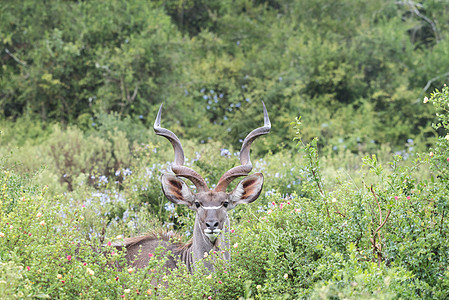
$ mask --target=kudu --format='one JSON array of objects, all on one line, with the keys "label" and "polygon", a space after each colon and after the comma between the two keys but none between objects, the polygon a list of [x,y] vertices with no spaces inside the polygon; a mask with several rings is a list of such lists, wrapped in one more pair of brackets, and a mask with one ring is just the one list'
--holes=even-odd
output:
[{"label": "kudu", "polygon": [[[162,245],[166,250],[170,250],[172,255],[166,264],[167,268],[176,268],[179,261],[183,262],[191,272],[203,257],[212,250],[217,251],[225,261],[230,259],[230,247],[228,238],[229,226],[228,211],[232,210],[237,204],[250,203],[256,200],[261,192],[263,184],[263,176],[260,172],[247,176],[252,169],[250,158],[250,148],[252,143],[257,137],[269,133],[271,126],[266,107],[262,101],[264,113],[264,126],[253,130],[244,140],[240,153],[240,159],[241,165],[232,168],[223,174],[214,189],[210,190],[202,176],[192,169],[184,165],[184,152],[179,139],[173,132],[160,126],[162,105],[159,110],[154,125],[155,133],[168,139],[173,146],[175,158],[171,168],[175,175],[165,174],[161,176],[162,190],[168,200],[179,205],[185,205],[196,213],[192,239],[187,244],[170,242],[170,235],[166,233],[152,234],[144,236],[126,239],[119,248],[125,247],[127,262],[134,267],[142,268],[147,266],[150,258],[148,253],[153,253],[158,246]],[[227,186],[235,179],[242,176],[246,176],[235,188],[232,192],[226,193]],[[190,180],[197,187],[197,193],[193,193],[180,177]],[[213,264],[205,261],[205,266],[213,272]]]}]

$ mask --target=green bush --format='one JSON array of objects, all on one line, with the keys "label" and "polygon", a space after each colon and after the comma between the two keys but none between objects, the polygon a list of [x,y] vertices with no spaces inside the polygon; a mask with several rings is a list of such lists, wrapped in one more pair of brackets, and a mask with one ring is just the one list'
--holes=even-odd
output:
[{"label": "green bush", "polygon": [[33,1],[27,0],[19,3],[10,1],[1,7],[0,28],[0,43],[3,49],[0,85],[0,109],[8,120],[20,122],[22,117],[40,121],[45,125],[54,122],[79,126],[84,132],[105,115],[112,113],[151,125],[160,103],[164,102],[170,113],[164,118],[168,127],[179,130],[186,139],[207,143],[209,139],[220,140],[232,136],[231,144],[237,149],[249,129],[256,128],[262,119],[260,100],[264,100],[272,114],[272,123],[277,132],[254,148],[261,153],[295,149],[290,137],[295,133],[288,124],[300,113],[308,125],[303,134],[306,142],[320,135],[318,146],[330,152],[349,150],[353,152],[377,150],[388,143],[395,151],[402,151],[407,140],[413,140],[419,151],[427,149],[428,138],[433,135],[428,126],[434,117],[430,108],[422,105],[420,99],[446,79],[449,62],[446,54],[447,44],[446,3],[430,0],[409,4],[378,0],[367,3],[351,0],[330,4],[326,1],[205,1],[201,0],[177,1],[102,1],[78,2],[65,1],[38,5]]},{"label": "green bush", "polygon": [[[237,207],[231,214],[231,263],[218,260],[215,273],[210,274],[200,269],[191,274],[184,267],[166,275],[161,269],[165,258],[158,252],[148,268],[141,270],[129,270],[124,261],[123,254],[108,246],[109,242],[159,229],[180,231],[184,242],[190,238],[194,222],[194,214],[184,207],[173,207],[163,196],[158,178],[168,167],[173,158],[171,144],[162,140],[141,144],[137,132],[149,132],[129,120],[108,116],[98,117],[98,125],[83,131],[74,127],[63,130],[55,126],[44,144],[31,147],[27,150],[13,148],[13,155],[0,159],[0,292],[10,298],[42,297],[53,298],[139,298],[170,299],[176,297],[226,299],[242,297],[246,299],[295,299],[300,298],[323,299],[420,299],[425,298],[446,299],[449,294],[449,264],[447,258],[448,158],[447,121],[449,98],[448,87],[435,91],[429,101],[436,106],[439,120],[434,126],[441,136],[427,153],[420,154],[394,155],[391,162],[385,162],[386,157],[391,156],[391,148],[385,147],[376,155],[366,156],[362,159],[349,150],[323,155],[318,141],[305,139],[302,121],[298,119],[291,126],[300,154],[294,154],[288,151],[263,156],[252,152],[254,171],[263,172],[266,178],[263,192],[257,201],[250,205]],[[233,148],[226,149],[218,141],[203,145],[183,139],[187,165],[202,173],[211,187],[225,171],[239,163]],[[55,154],[52,159],[61,167],[54,170],[51,164],[45,169],[27,175],[16,173],[12,161],[15,150],[30,155],[37,149],[53,149]],[[72,189],[60,194],[51,186],[42,188],[35,180],[43,174],[72,174]],[[337,169],[348,166],[349,170],[342,174]],[[216,253],[210,253],[207,259],[214,259]]]}]

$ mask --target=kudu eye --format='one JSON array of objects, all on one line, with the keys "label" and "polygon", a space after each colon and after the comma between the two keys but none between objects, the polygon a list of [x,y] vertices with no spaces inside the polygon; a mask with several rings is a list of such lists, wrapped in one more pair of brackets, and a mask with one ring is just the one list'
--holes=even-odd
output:
[{"label": "kudu eye", "polygon": [[224,202],[223,202],[222,206],[223,204],[223,207],[227,208],[229,203],[230,202],[226,201]]},{"label": "kudu eye", "polygon": [[196,200],[194,203],[196,207],[197,208],[198,208],[202,205],[198,202]]}]

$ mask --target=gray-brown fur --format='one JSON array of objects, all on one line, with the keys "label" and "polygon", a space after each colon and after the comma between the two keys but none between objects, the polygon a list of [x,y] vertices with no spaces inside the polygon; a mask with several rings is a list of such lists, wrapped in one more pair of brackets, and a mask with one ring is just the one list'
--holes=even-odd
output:
[{"label": "gray-brown fur", "polygon": [[[150,258],[148,254],[154,252],[160,245],[172,253],[166,264],[167,268],[171,269],[176,268],[178,263],[184,263],[190,271],[193,271],[205,255],[212,251],[216,251],[226,260],[230,259],[229,231],[230,227],[228,215],[228,211],[233,209],[236,205],[251,203],[257,199],[261,192],[263,185],[263,175],[258,173],[248,176],[252,168],[250,157],[250,147],[253,141],[259,136],[266,134],[270,131],[271,125],[264,103],[264,126],[251,131],[243,142],[240,157],[241,164],[225,172],[213,190],[209,190],[205,180],[194,170],[184,166],[184,153],[178,137],[171,131],[160,126],[162,105],[161,106],[154,124],[155,133],[168,139],[174,148],[175,159],[171,169],[176,175],[164,174],[161,178],[162,190],[167,199],[175,204],[184,205],[196,213],[195,222],[191,242],[184,244],[173,240],[173,236],[166,233],[154,233],[144,236],[126,239],[122,245],[114,245],[119,249],[125,247],[127,259],[130,265],[139,268],[147,267]],[[230,182],[240,176],[246,176],[231,193],[227,193],[226,190]],[[180,177],[188,179],[196,186],[198,193],[193,193]],[[210,262],[203,261],[207,269],[212,272],[214,268]]]},{"label": "gray-brown fur", "polygon": [[[263,175],[257,172],[241,181],[233,192],[229,193],[209,191],[193,194],[182,180],[173,175],[164,175],[161,180],[164,192],[168,199],[174,203],[187,205],[192,210],[196,212],[195,222],[191,241],[185,244],[179,242],[179,236],[167,233],[158,232],[143,236],[125,239],[122,244],[114,244],[119,249],[126,248],[126,258],[131,266],[142,268],[147,266],[150,258],[148,253],[154,253],[157,247],[162,246],[173,253],[165,265],[170,269],[176,268],[178,262],[184,263],[190,271],[194,270],[197,263],[207,254],[212,251],[216,251],[226,260],[230,260],[230,247],[228,239],[230,225],[227,211],[234,208],[239,203],[249,203],[255,200],[259,194],[263,184]],[[210,262],[205,262],[205,266],[212,272],[213,268]],[[177,184],[172,183],[177,180]]]},{"label": "gray-brown fur", "polygon": [[134,237],[126,239],[121,243],[116,243],[114,246],[121,251],[125,245],[126,253],[125,257],[127,260],[129,265],[138,268],[143,268],[147,266],[150,258],[149,253],[154,254],[159,246],[161,246],[166,249],[166,252],[170,251],[172,254],[168,259],[165,267],[172,269],[177,267],[176,261],[179,260],[190,246],[192,242],[183,243],[179,241],[181,238],[177,233],[160,231],[156,232],[153,232],[143,236]]}]

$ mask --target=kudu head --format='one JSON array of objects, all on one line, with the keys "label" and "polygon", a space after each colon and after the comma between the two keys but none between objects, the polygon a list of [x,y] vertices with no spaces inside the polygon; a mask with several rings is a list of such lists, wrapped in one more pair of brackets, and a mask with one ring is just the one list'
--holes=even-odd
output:
[{"label": "kudu head", "polygon": [[[175,175],[164,174],[161,178],[162,189],[167,199],[175,204],[184,205],[196,212],[196,217],[193,238],[194,255],[202,257],[203,251],[208,252],[214,247],[222,247],[216,243],[219,236],[229,228],[228,211],[233,209],[237,205],[243,203],[247,204],[256,200],[261,192],[263,184],[263,175],[258,173],[248,176],[252,169],[250,158],[250,148],[253,141],[261,135],[269,133],[271,126],[266,107],[262,101],[264,113],[264,126],[253,130],[244,140],[240,153],[240,165],[232,168],[223,174],[214,189],[209,189],[204,178],[192,169],[184,166],[184,153],[180,141],[174,133],[160,126],[162,104],[160,108],[154,126],[155,133],[165,137],[173,144],[175,160],[171,168]],[[227,186],[235,179],[247,175],[235,188],[232,192],[226,193]],[[197,187],[197,193],[193,193],[180,177],[190,180]]]}]

